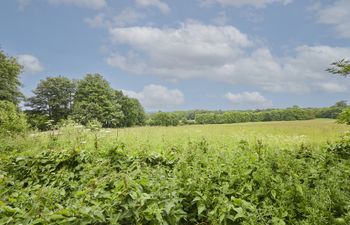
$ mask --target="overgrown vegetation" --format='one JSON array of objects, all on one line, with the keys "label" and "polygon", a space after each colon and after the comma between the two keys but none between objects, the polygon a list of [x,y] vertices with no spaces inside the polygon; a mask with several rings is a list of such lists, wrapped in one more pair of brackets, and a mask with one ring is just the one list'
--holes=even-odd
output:
[{"label": "overgrown vegetation", "polygon": [[[97,122],[91,123],[88,130],[71,122],[67,123],[57,131],[37,134],[31,137],[17,137],[15,142],[10,139],[3,139],[0,148],[0,224],[277,224],[348,224],[350,220],[350,182],[349,137],[345,136],[341,141],[320,147],[320,144],[312,145],[308,138],[317,129],[324,134],[323,138],[317,137],[320,142],[337,130],[339,134],[342,126],[321,120],[316,122],[283,122],[276,124],[233,125],[219,128],[200,126],[156,129],[148,128],[136,128],[110,131],[101,129]],[[263,131],[269,131],[268,125],[281,135],[275,144]],[[262,131],[253,135],[251,140],[247,135],[250,129]],[[295,139],[290,136],[301,135],[305,131],[309,131],[304,138]],[[293,127],[304,126],[308,129],[297,131]],[[230,129],[232,132],[222,133],[222,129]],[[191,129],[191,133],[185,133],[185,129]],[[147,133],[154,136],[138,136]]]},{"label": "overgrown vegetation", "polygon": [[0,99],[0,139],[2,135],[3,136],[11,136],[19,133],[23,133],[28,127],[25,115],[23,113],[19,112],[16,106],[12,103],[8,101],[1,101]]}]

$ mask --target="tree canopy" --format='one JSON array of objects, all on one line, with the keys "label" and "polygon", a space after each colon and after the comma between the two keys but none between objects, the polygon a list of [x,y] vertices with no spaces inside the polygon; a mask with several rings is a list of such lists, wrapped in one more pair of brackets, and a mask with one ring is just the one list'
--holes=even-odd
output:
[{"label": "tree canopy", "polygon": [[76,87],[75,82],[65,77],[60,76],[58,77],[49,77],[41,81],[33,92],[34,96],[29,98],[26,105],[32,108],[32,113],[40,113],[48,116],[48,118],[56,123],[61,119],[65,119],[71,114],[72,108]]},{"label": "tree canopy", "polygon": [[0,100],[3,100],[11,102],[15,104],[17,106],[23,97],[23,96],[19,89],[21,85],[19,78],[20,74],[22,70],[22,66],[18,64],[17,60],[13,57],[10,57],[4,54],[4,52],[0,50]]},{"label": "tree canopy", "polygon": [[123,127],[127,127],[139,125],[143,125],[145,121],[146,116],[143,108],[139,101],[137,99],[128,97],[124,95],[122,91],[115,90],[116,99],[117,103],[121,105],[121,109],[124,115],[124,120],[123,118],[122,125]]},{"label": "tree canopy", "polygon": [[332,67],[329,68],[325,71],[327,71],[333,74],[338,74],[344,76],[348,76],[350,73],[350,61],[348,60],[343,59],[337,62],[331,63]]},{"label": "tree canopy", "polygon": [[78,81],[77,89],[74,101],[72,117],[76,120],[81,123],[85,125],[90,121],[95,120],[99,121],[103,127],[116,127],[121,126],[124,116],[122,111],[121,106],[116,100],[115,93],[114,89],[110,87],[109,83],[99,74],[88,74],[82,80]]}]

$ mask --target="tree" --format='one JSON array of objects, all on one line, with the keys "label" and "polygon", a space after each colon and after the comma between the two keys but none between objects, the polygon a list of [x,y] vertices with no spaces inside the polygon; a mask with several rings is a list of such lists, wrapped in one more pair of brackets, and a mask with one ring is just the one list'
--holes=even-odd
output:
[{"label": "tree", "polygon": [[0,50],[0,100],[3,100],[11,102],[15,104],[16,105],[18,105],[23,96],[19,89],[19,88],[21,84],[19,80],[19,76],[22,70],[22,66],[18,64],[15,58],[7,56]]},{"label": "tree", "polygon": [[[343,59],[339,61],[332,63],[332,67],[325,70],[333,74],[338,74],[345,77],[349,75],[350,75],[350,61],[348,60]],[[338,119],[337,117],[338,122],[343,123],[350,124],[350,109],[346,108],[346,109],[342,111],[343,112],[339,114]]]},{"label": "tree", "polygon": [[11,102],[7,101],[0,100],[0,135],[6,135],[11,134],[20,133],[26,130],[27,128],[27,123],[25,115],[19,111],[15,104]]},{"label": "tree", "polygon": [[122,91],[115,90],[116,99],[117,103],[121,105],[121,109],[124,115],[123,121],[122,122],[122,126],[127,127],[138,125],[143,125],[145,121],[146,116],[143,108],[139,101],[137,99],[128,97],[124,95]]},{"label": "tree", "polygon": [[343,59],[337,62],[331,63],[332,67],[328,68],[326,71],[327,71],[333,74],[338,74],[346,77],[347,76],[350,74],[350,61],[348,60]]},{"label": "tree", "polygon": [[28,99],[28,101],[26,105],[32,108],[31,114],[38,114],[47,116],[49,120],[53,120],[55,124],[62,119],[66,119],[70,114],[72,110],[73,101],[76,89],[76,85],[75,82],[65,77],[60,76],[58,77],[49,77],[41,81],[33,92],[34,96]]},{"label": "tree", "polygon": [[179,121],[174,113],[171,113],[159,112],[155,114],[151,117],[150,125],[155,126],[177,126],[179,123]]},{"label": "tree", "polygon": [[347,101],[343,100],[341,101],[339,101],[335,103],[334,107],[345,108],[348,106],[347,103]]},{"label": "tree", "polygon": [[78,81],[76,94],[74,100],[73,110],[72,117],[77,121],[85,125],[90,121],[95,120],[99,121],[103,127],[116,127],[121,126],[122,120],[124,116],[121,109],[121,105],[116,102],[115,92],[110,86],[108,82],[104,80],[102,76],[98,74],[87,74],[83,80]]}]

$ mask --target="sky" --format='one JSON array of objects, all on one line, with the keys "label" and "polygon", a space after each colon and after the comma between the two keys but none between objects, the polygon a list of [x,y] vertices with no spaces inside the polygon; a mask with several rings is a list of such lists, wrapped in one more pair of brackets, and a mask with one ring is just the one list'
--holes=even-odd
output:
[{"label": "sky", "polygon": [[121,90],[127,95],[139,99],[147,111],[167,111],[196,109],[219,110],[253,109],[260,108],[283,108],[295,105],[303,107],[318,107],[329,106],[340,100],[350,100],[350,79],[330,74],[325,71],[332,62],[342,59],[350,59],[350,0],[171,0],[0,0],[0,47],[6,54],[16,57],[24,69],[21,78],[23,84],[22,91],[26,96],[30,96],[40,80],[50,76],[65,76],[79,80],[89,73],[98,73],[104,76],[113,88]]}]

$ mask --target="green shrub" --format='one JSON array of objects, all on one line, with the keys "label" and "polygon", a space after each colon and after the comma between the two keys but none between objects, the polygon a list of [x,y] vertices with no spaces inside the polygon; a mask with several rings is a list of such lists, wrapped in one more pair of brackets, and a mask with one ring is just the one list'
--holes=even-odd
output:
[{"label": "green shrub", "polygon": [[342,123],[350,125],[350,108],[348,108],[344,110],[338,115],[337,120],[340,123]]},{"label": "green shrub", "polygon": [[50,129],[50,125],[51,123],[48,115],[39,113],[35,113],[28,111],[26,112],[25,112],[27,117],[28,123],[29,124],[31,128],[40,130],[41,131],[46,131]]},{"label": "green shrub", "polygon": [[7,101],[0,101],[0,135],[5,135],[20,133],[24,132],[27,128],[27,123],[26,118],[24,114],[18,111],[17,107],[12,103]]}]

